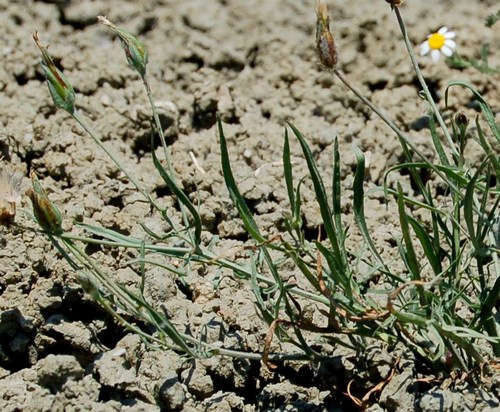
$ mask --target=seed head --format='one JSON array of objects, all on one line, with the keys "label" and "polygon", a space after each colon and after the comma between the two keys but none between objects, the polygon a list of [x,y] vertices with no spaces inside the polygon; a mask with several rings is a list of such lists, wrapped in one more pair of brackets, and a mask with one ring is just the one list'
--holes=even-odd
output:
[{"label": "seed head", "polygon": [[337,62],[337,51],[333,36],[330,31],[330,18],[325,1],[323,0],[317,0],[316,5],[316,13],[317,17],[316,26],[316,43],[317,51],[321,65],[329,69],[335,69]]},{"label": "seed head", "polygon": [[391,5],[391,9],[394,9],[394,7],[398,7],[402,5],[405,2],[402,0],[387,0],[385,1]]},{"label": "seed head", "polygon": [[16,206],[19,202],[21,198],[20,188],[22,180],[4,169],[0,169],[0,225],[8,226],[12,224],[14,220],[16,212]]},{"label": "seed head", "polygon": [[469,122],[469,120],[465,113],[461,112],[460,112],[455,115],[454,120],[456,125],[458,129],[458,133],[454,133],[454,137],[457,139],[460,144],[461,149],[463,150],[465,146],[466,135]]},{"label": "seed head", "polygon": [[74,104],[75,98],[75,93],[71,84],[64,74],[57,68],[46,48],[41,43],[38,36],[38,32],[35,31],[33,35],[33,39],[40,50],[42,54],[42,65],[47,81],[49,91],[56,107],[61,108],[71,114],[73,114],[75,110]]},{"label": "seed head", "polygon": [[464,112],[460,112],[455,115],[455,121],[457,125],[460,129],[466,129],[469,123],[469,120],[465,113]]},{"label": "seed head", "polygon": [[58,234],[62,233],[61,222],[62,224],[62,216],[58,209],[50,200],[34,172],[30,172],[30,176],[32,184],[32,188],[30,188],[25,192],[32,202],[34,215],[37,221],[43,230],[54,234]]},{"label": "seed head", "polygon": [[119,38],[125,51],[126,57],[129,64],[134,69],[144,78],[146,71],[146,66],[148,62],[148,54],[142,42],[130,33],[116,26],[104,16],[97,16],[99,21],[110,28]]}]

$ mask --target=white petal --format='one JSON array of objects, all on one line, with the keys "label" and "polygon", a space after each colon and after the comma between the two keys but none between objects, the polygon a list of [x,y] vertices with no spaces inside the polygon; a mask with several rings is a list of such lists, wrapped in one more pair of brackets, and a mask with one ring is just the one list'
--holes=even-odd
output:
[{"label": "white petal", "polygon": [[430,50],[429,42],[427,41],[426,41],[422,43],[420,47],[420,55],[423,56],[427,54]]},{"label": "white petal", "polygon": [[440,34],[444,35],[448,30],[449,29],[445,26],[444,26],[440,28],[437,33]]},{"label": "white petal", "polygon": [[444,35],[445,38],[447,39],[451,39],[455,38],[456,34],[455,32],[451,31],[450,32],[446,32]]},{"label": "white petal", "polygon": [[444,46],[445,46],[451,49],[455,49],[456,48],[456,44],[455,41],[447,39],[448,40],[445,40]]},{"label": "white petal", "polygon": [[433,62],[437,62],[439,60],[440,56],[440,51],[436,49],[435,49],[431,51],[431,58]]},{"label": "white petal", "polygon": [[440,49],[443,54],[448,57],[452,56],[454,51],[445,45]]}]

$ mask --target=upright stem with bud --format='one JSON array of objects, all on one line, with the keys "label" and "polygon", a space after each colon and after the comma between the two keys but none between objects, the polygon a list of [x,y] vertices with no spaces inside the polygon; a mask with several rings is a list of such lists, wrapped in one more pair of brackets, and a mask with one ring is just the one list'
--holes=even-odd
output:
[{"label": "upright stem with bud", "polygon": [[143,195],[150,204],[156,209],[160,211],[162,210],[154,201],[135,178],[126,169],[111,149],[107,148],[100,138],[94,133],[77,111],[75,105],[75,93],[72,85],[67,78],[56,66],[46,48],[40,42],[37,31],[33,35],[34,40],[42,54],[42,67],[46,77],[49,90],[55,106],[64,110],[72,116],[75,121],[77,121],[98,145]]},{"label": "upright stem with bud", "polygon": [[[334,74],[365,104],[390,128],[395,132],[399,139],[405,152],[409,154],[407,147],[410,147],[413,151],[420,159],[428,164],[430,168],[448,184],[452,187],[456,188],[455,184],[446,177],[418,148],[401,130],[396,124],[392,121],[359,90],[351,83],[345,74],[337,68],[338,55],[337,48],[329,27],[330,19],[327,7],[324,0],[317,0],[316,7],[317,20],[316,27],[316,39],[317,51],[320,63],[324,68],[328,69]],[[394,1],[393,8],[402,1]]]}]

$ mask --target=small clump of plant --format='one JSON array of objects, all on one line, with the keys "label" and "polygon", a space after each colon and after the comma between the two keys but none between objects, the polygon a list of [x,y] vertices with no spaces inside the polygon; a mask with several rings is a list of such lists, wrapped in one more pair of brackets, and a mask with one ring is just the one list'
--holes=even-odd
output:
[{"label": "small clump of plant", "polygon": [[[325,345],[344,345],[361,352],[374,339],[392,345],[401,341],[423,360],[449,371],[456,369],[467,372],[477,368],[490,369],[500,354],[498,311],[500,291],[500,218],[498,214],[500,182],[500,129],[491,108],[478,91],[465,82],[451,81],[445,91],[446,105],[455,87],[465,88],[471,93],[481,109],[481,115],[471,121],[460,111],[446,121],[433,99],[418,64],[400,9],[401,1],[389,1],[399,24],[404,42],[427,104],[430,126],[429,144],[436,152],[436,161],[426,157],[403,131],[361,93],[337,67],[337,49],[330,27],[330,18],[324,1],[318,1],[316,42],[320,63],[342,82],[394,132],[404,152],[405,162],[386,170],[382,190],[387,202],[396,202],[401,232],[396,238],[398,256],[405,269],[384,259],[372,239],[365,216],[364,201],[365,156],[361,150],[355,146],[356,166],[352,187],[354,195],[352,208],[358,230],[365,242],[358,250],[349,250],[346,240],[353,229],[346,227],[341,216],[340,152],[337,138],[333,144],[332,189],[328,191],[306,138],[291,122],[285,128],[283,154],[284,182],[290,203],[282,234],[271,237],[264,235],[240,191],[234,177],[222,121],[216,120],[220,144],[222,172],[231,200],[255,246],[248,249],[246,261],[217,256],[202,241],[202,223],[198,209],[178,183],[147,77],[148,55],[140,40],[103,17],[98,18],[119,37],[125,50],[127,61],[141,76],[151,106],[154,131],[151,136],[152,158],[155,168],[176,199],[183,217],[181,224],[173,222],[168,212],[128,171],[118,158],[91,129],[75,107],[75,93],[70,82],[57,67],[35,32],[34,38],[42,54],[42,66],[54,104],[68,113],[106,153],[171,228],[166,238],[143,226],[144,238],[131,237],[107,228],[77,223],[89,236],[78,236],[63,230],[61,223],[63,218],[34,175],[28,195],[32,202],[34,216],[41,229],[71,266],[83,288],[120,322],[152,346],[179,351],[195,358],[218,355],[260,359],[270,367],[276,362],[290,359],[317,360],[325,355],[317,352],[318,340]],[[144,296],[145,272],[154,264],[179,276],[199,265],[226,269],[251,285],[261,317],[270,326],[263,353],[248,353],[242,348],[224,348],[178,330],[164,311],[157,310]],[[132,291],[120,283],[97,261],[85,251],[88,244],[135,251],[137,257],[130,265],[142,279],[140,291]],[[301,204],[301,189],[307,179],[312,185],[322,220],[324,239],[306,241]],[[290,134],[299,142],[308,170],[308,176],[295,177],[290,154]],[[406,169],[417,189],[418,196],[410,197],[399,184],[390,188],[389,176]],[[283,271],[292,262],[310,286],[306,289],[283,281]],[[468,164],[465,149],[467,139],[474,139],[484,152],[478,164]],[[378,278],[384,289],[375,289],[356,275],[360,260],[368,266],[369,278]],[[273,336],[297,347],[293,353],[274,353],[270,351]],[[305,303],[314,303],[326,321],[321,325],[315,324],[303,309]],[[439,30],[429,47],[439,51],[439,44],[445,45],[447,37]],[[163,160],[154,151],[154,136],[159,136],[163,150]],[[156,258],[176,260],[180,265],[158,263]],[[428,218],[424,221],[416,211],[425,211]],[[430,175],[433,179],[423,180],[423,175]],[[437,190],[442,194],[437,202]]]}]

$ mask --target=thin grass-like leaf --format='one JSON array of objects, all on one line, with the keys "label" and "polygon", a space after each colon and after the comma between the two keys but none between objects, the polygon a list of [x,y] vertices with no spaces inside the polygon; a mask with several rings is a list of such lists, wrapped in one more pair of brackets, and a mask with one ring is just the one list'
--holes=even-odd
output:
[{"label": "thin grass-like leaf", "polygon": [[354,213],[356,222],[371,252],[377,261],[385,270],[389,270],[378,252],[369,232],[364,213],[364,187],[365,165],[365,159],[364,155],[358,147],[354,145],[354,152],[356,157],[357,163],[353,184],[353,192],[354,196],[353,203]]},{"label": "thin grass-like leaf", "polygon": [[77,223],[78,226],[95,235],[112,241],[118,243],[130,244],[137,245],[141,245],[142,239],[131,237],[132,236],[122,234],[113,230],[95,226],[90,225],[83,223]]},{"label": "thin grass-like leaf", "polygon": [[477,100],[483,114],[498,143],[500,144],[500,128],[497,123],[495,117],[494,113],[489,105],[484,99],[482,95],[472,86],[468,83],[464,81],[451,81],[448,85],[445,91],[445,103],[448,107],[448,97],[450,88],[454,86],[461,86],[466,88],[470,90],[474,95]]},{"label": "thin grass-like leaf", "polygon": [[[494,152],[491,147],[491,146],[485,137],[479,122],[479,118],[476,118],[476,124],[478,135],[479,141],[483,149],[487,155],[493,166],[497,176],[500,176],[500,162],[498,152]],[[500,142],[500,136],[499,139]]]},{"label": "thin grass-like leaf", "polygon": [[426,228],[424,228],[422,224],[411,216],[406,216],[413,230],[423,249],[424,253],[432,268],[435,275],[438,276],[442,271],[441,262],[438,256],[439,252],[434,249],[434,244],[433,239],[431,239]]},{"label": "thin grass-like leaf", "polygon": [[[421,269],[417,258],[415,252],[409,228],[409,220],[404,207],[401,184],[398,182],[398,208],[400,224],[404,242],[408,268],[410,272],[412,280],[420,281],[421,277],[420,273]],[[417,289],[419,293],[421,306],[425,306],[426,302],[425,291],[421,285],[417,285]]]},{"label": "thin grass-like leaf", "polygon": [[251,236],[259,243],[264,243],[266,239],[261,234],[250,210],[245,200],[241,194],[236,184],[232,171],[227,147],[227,143],[223,129],[221,120],[219,116],[217,116],[217,121],[220,143],[222,170],[224,179],[231,199],[235,207],[236,207],[246,229]]},{"label": "thin grass-like leaf", "polygon": [[284,176],[288,195],[290,206],[292,210],[292,215],[295,208],[295,199],[293,181],[292,165],[291,163],[290,148],[288,134],[288,129],[285,128],[284,142],[283,153]]},{"label": "thin grass-like leaf", "polygon": [[144,298],[145,278],[146,273],[145,270],[145,242],[143,241],[142,240],[141,245],[139,251],[139,271],[141,276],[140,291],[142,297]]},{"label": "thin grass-like leaf", "polygon": [[[339,148],[338,137],[336,136],[334,140],[334,158],[332,180],[332,205],[333,213],[335,224],[337,230],[337,234],[342,233],[342,225],[341,196],[341,186],[340,163],[340,153]],[[345,242],[345,237],[342,237],[339,242],[342,248]]]},{"label": "thin grass-like leaf", "polygon": [[319,292],[321,292],[318,281],[317,277],[313,274],[304,260],[300,255],[300,251],[296,248],[286,242],[283,242],[284,247],[287,249],[288,256],[293,260],[297,267],[300,271],[306,278],[309,283]]},{"label": "thin grass-like leaf", "polygon": [[449,166],[449,161],[447,157],[438,134],[436,126],[435,118],[431,110],[429,110],[429,123],[432,141],[437,153],[441,163],[441,165],[445,166]]},{"label": "thin grass-like leaf", "polygon": [[467,185],[463,202],[463,210],[464,218],[468,232],[470,238],[475,249],[477,253],[482,254],[482,245],[478,241],[476,234],[476,229],[474,223],[474,197],[476,182],[479,176],[482,172],[487,163],[483,163],[478,169],[472,178]]},{"label": "thin grass-like leaf", "polygon": [[404,205],[402,188],[399,182],[397,186],[398,190],[398,208],[401,230],[402,230],[403,240],[407,258],[408,268],[411,274],[412,280],[420,280],[420,266],[417,258],[415,252],[409,229],[408,217],[405,210]]},{"label": "thin grass-like leaf", "polygon": [[[201,218],[197,210],[189,198],[182,189],[178,187],[178,186],[167,171],[166,171],[157,157],[154,149],[152,151],[152,156],[153,162],[157,170],[164,181],[173,193],[179,200],[189,211],[193,219],[194,229],[194,246],[197,247],[201,244],[201,233],[202,227]],[[154,148],[153,133],[151,139],[151,144],[152,148]]]},{"label": "thin grass-like leaf", "polygon": [[340,285],[350,299],[352,298],[352,292],[351,287],[349,283],[349,279],[346,273],[344,272],[342,264],[338,260],[338,258],[333,251],[325,246],[320,242],[315,242],[315,245],[325,258],[330,270],[331,280],[335,283]]},{"label": "thin grass-like leaf", "polygon": [[467,184],[467,180],[464,176],[461,169],[450,166],[435,165],[431,168],[427,163],[415,162],[413,163],[404,163],[393,166],[386,171],[384,175],[384,185],[388,184],[387,183],[387,178],[390,173],[403,169],[414,169],[419,170],[436,168],[450,179],[456,182],[460,185],[464,185]]},{"label": "thin grass-like leaf", "polygon": [[313,184],[323,223],[326,232],[337,261],[345,269],[347,265],[347,260],[344,252],[341,251],[339,241],[332,218],[332,213],[327,198],[326,190],[324,186],[323,181],[313,157],[312,153],[306,141],[298,129],[293,124],[289,123],[288,124],[299,141],[304,155]]},{"label": "thin grass-like leaf", "polygon": [[[220,116],[217,116],[217,120],[220,143],[222,169],[225,182],[234,205],[235,205],[247,231],[258,242],[264,244],[266,240],[261,234],[253,216],[238,188],[232,172],[227,146],[227,142],[225,137]],[[290,303],[290,299],[281,279],[277,268],[266,246],[262,245],[260,249],[263,254],[266,263],[275,281],[279,288],[279,294],[278,301],[283,300],[286,314],[289,316],[301,349],[308,355],[313,356],[314,352],[311,349],[297,326],[293,308]]]}]

